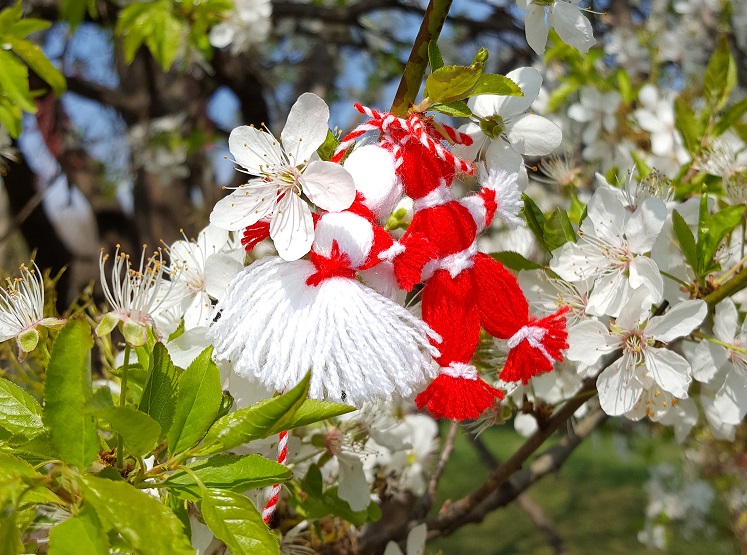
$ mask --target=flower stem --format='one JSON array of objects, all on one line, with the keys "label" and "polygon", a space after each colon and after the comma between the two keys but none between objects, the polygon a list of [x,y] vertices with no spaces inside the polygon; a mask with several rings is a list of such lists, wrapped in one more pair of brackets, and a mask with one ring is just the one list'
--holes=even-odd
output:
[{"label": "flower stem", "polygon": [[423,20],[406,65],[390,111],[400,117],[406,116],[410,107],[414,103],[423,81],[428,63],[428,46],[431,40],[437,40],[443,27],[453,0],[430,0],[424,15]]},{"label": "flower stem", "polygon": [[[124,357],[124,361],[122,369],[120,392],[119,404],[120,408],[126,406],[127,383],[128,377],[129,361],[131,348],[129,344],[125,344]],[[117,441],[116,464],[118,469],[122,469],[124,460],[124,444],[121,434],[117,434]]]}]

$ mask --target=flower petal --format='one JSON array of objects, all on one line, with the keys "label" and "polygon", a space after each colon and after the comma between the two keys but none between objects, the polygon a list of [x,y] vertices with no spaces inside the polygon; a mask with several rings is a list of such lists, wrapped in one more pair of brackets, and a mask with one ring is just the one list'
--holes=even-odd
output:
[{"label": "flower petal", "polygon": [[278,209],[273,215],[270,225],[270,235],[281,258],[288,261],[297,260],[309,252],[314,236],[314,228],[311,213],[306,203],[296,195],[289,192],[278,202]]},{"label": "flower petal", "polygon": [[340,498],[348,503],[353,511],[361,511],[367,508],[370,503],[370,489],[365,476],[362,463],[359,457],[355,455],[347,453],[340,453],[337,457],[339,472],[339,479],[338,494]]},{"label": "flower petal", "polygon": [[301,181],[304,192],[315,205],[327,211],[341,211],[349,208],[355,198],[356,192],[353,176],[343,167],[335,163],[324,161],[315,161],[308,165],[302,176]]},{"label": "flower petal", "polygon": [[587,304],[586,313],[599,316],[607,315],[616,317],[629,297],[630,293],[630,287],[622,271],[614,271],[608,275],[599,277],[595,283]]},{"label": "flower petal", "polygon": [[[719,372],[719,371],[728,361],[726,348],[706,340],[704,340],[697,345],[691,358],[691,372],[694,379],[703,383],[709,383]],[[730,364],[728,367],[730,371],[732,367]]]},{"label": "flower petal", "polygon": [[548,154],[562,143],[562,132],[559,127],[544,117],[533,114],[525,114],[511,120],[507,125],[505,132],[507,137],[513,148],[522,154],[532,156],[539,156]]},{"label": "flower petal", "polygon": [[545,20],[545,7],[540,5],[532,5],[527,12],[525,20],[525,31],[527,42],[534,52],[540,56],[544,55],[549,29]]},{"label": "flower petal", "polygon": [[307,162],[326,139],[328,131],[329,109],[325,102],[319,97],[312,93],[303,93],[292,107],[281,135],[282,145],[292,164],[297,166]]},{"label": "flower petal", "polygon": [[671,393],[679,398],[686,398],[688,387],[691,381],[690,370],[690,365],[682,356],[665,348],[649,348],[644,354],[645,363],[646,367],[653,377],[656,382],[662,389]]},{"label": "flower petal", "polygon": [[714,397],[714,408],[719,414],[723,422],[736,425],[740,423],[747,413],[747,380],[744,374],[736,368],[728,373],[724,383]]},{"label": "flower petal", "polygon": [[616,326],[623,330],[632,330],[638,328],[640,323],[648,319],[650,313],[651,301],[648,292],[642,288],[634,290],[622,308],[616,320]]},{"label": "flower petal", "polygon": [[232,130],[228,142],[230,151],[237,163],[246,169],[249,174],[259,176],[263,174],[263,169],[282,163],[284,159],[282,150],[279,143],[268,133],[250,126],[241,126]]},{"label": "flower petal", "polygon": [[635,211],[628,219],[625,225],[625,235],[632,251],[638,254],[642,254],[651,250],[667,218],[667,209],[663,201],[657,198],[649,198],[642,202]]},{"label": "flower petal", "polygon": [[715,309],[713,331],[716,338],[723,342],[730,344],[734,344],[738,323],[738,315],[736,307],[734,303],[730,298],[726,298],[717,305]]},{"label": "flower petal", "polygon": [[621,358],[614,362],[600,374],[597,380],[597,386],[601,407],[608,415],[615,416],[623,414],[632,410],[643,392],[643,386],[636,380],[630,367],[633,362],[628,355],[624,354]]},{"label": "flower petal", "polygon": [[646,328],[646,334],[656,339],[665,343],[687,335],[701,323],[707,314],[707,306],[705,302],[701,300],[689,300],[681,303],[675,306],[662,316],[656,316],[651,318]]},{"label": "flower petal", "polygon": [[215,299],[220,300],[226,288],[230,282],[243,268],[243,264],[227,254],[217,253],[208,257],[205,264],[204,279],[204,285],[206,293]]},{"label": "flower petal", "polygon": [[595,364],[601,356],[614,350],[619,347],[619,342],[612,337],[604,324],[596,320],[588,320],[579,323],[568,330],[568,343],[570,347],[567,352],[567,358],[570,360],[583,363],[589,365]]},{"label": "flower petal", "polygon": [[[616,194],[609,189],[605,188],[599,188],[593,195],[587,206],[587,213],[588,219],[593,225],[593,231],[596,236],[603,239],[605,243],[613,245],[622,245],[626,216],[625,208],[618,198]],[[589,226],[582,225],[582,229]]]},{"label": "flower petal", "polygon": [[276,205],[277,190],[276,186],[255,181],[242,186],[226,197],[217,202],[210,215],[210,223],[230,231],[238,231],[257,222],[266,215],[272,212]]},{"label": "flower petal", "polygon": [[635,289],[644,288],[648,291],[651,303],[657,303],[661,301],[663,296],[663,279],[656,263],[651,259],[644,256],[635,256],[629,263],[629,282],[631,287]]},{"label": "flower petal", "polygon": [[[496,113],[505,119],[522,113],[529,109],[538,96],[543,79],[539,71],[532,67],[522,67],[509,72],[506,76],[519,86],[523,92],[523,96],[498,96],[495,105]],[[547,29],[543,22],[545,37],[546,38]],[[544,7],[539,9],[544,15]]]},{"label": "flower petal", "polygon": [[554,2],[548,18],[551,27],[555,29],[562,40],[567,44],[576,48],[583,53],[587,53],[596,42],[593,36],[593,31],[590,21],[582,13],[578,7],[567,2]]}]

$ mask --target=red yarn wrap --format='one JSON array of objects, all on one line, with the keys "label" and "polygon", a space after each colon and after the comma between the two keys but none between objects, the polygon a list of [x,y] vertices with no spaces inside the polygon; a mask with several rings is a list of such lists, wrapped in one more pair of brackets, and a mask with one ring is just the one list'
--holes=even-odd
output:
[{"label": "red yarn wrap", "polygon": [[245,228],[241,239],[241,243],[247,252],[252,251],[258,243],[269,237],[270,233],[270,222],[267,220],[261,220]]},{"label": "red yarn wrap", "polygon": [[532,318],[527,325],[547,330],[541,340],[541,345],[552,360],[549,360],[541,350],[532,346],[528,340],[523,340],[515,347],[510,350],[506,364],[499,377],[505,381],[521,381],[525,386],[532,377],[552,371],[555,361],[559,362],[563,360],[562,350],[568,349],[567,336],[567,323],[565,315],[568,311],[568,307],[562,307],[556,313],[541,319]]},{"label": "red yarn wrap", "polygon": [[316,272],[309,276],[305,283],[310,286],[318,286],[323,280],[335,277],[343,277],[351,279],[355,278],[355,270],[350,268],[350,259],[347,254],[341,252],[337,241],[333,241],[330,256],[326,257],[312,250],[310,253],[310,258],[316,269]]},{"label": "red yarn wrap", "polygon": [[415,399],[416,404],[419,409],[427,408],[431,415],[437,418],[445,418],[458,421],[476,419],[484,411],[494,405],[496,398],[501,399],[505,396],[501,391],[492,387],[480,378],[475,379],[457,378],[442,373],[422,392]]}]

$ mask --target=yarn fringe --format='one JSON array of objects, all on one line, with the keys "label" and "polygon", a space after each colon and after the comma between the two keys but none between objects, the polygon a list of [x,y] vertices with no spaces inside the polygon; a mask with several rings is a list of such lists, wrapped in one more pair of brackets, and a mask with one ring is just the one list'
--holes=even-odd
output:
[{"label": "yarn fringe", "polygon": [[429,337],[438,344],[440,337],[406,309],[355,280],[342,277],[325,279],[315,286],[307,286],[307,281],[317,268],[307,260],[287,261],[271,256],[249,266],[230,283],[224,297],[216,308],[216,317],[208,332],[218,359],[232,361],[236,374],[257,379],[266,386],[277,391],[286,391],[298,383],[311,368],[312,374],[309,397],[317,399],[328,399],[357,406],[375,399],[391,399],[393,395],[410,397],[435,375],[430,358],[438,356],[438,349],[430,344]]},{"label": "yarn fringe", "polygon": [[480,378],[473,379],[458,377],[453,377],[442,372],[425,390],[416,397],[415,401],[418,409],[426,408],[434,418],[445,418],[458,421],[477,419],[485,410],[494,405],[496,399],[503,399],[504,395],[502,391],[494,388]]}]

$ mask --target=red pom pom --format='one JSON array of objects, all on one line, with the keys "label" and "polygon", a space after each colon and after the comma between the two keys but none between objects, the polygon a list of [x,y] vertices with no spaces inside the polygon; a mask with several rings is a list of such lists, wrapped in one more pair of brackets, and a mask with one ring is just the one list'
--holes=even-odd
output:
[{"label": "red pom pom", "polygon": [[460,421],[478,418],[482,412],[494,405],[495,399],[501,399],[505,396],[502,391],[494,388],[481,379],[456,378],[442,372],[425,390],[416,397],[415,402],[419,409],[426,408],[433,417]]},{"label": "red pom pom", "polygon": [[566,322],[565,315],[569,307],[563,307],[552,315],[539,320],[532,318],[529,323],[518,331],[509,341],[510,350],[506,364],[500,375],[501,379],[506,382],[519,381],[526,385],[533,376],[552,371],[555,362],[564,360],[561,351],[568,348]]},{"label": "red pom pom", "polygon": [[258,243],[269,237],[270,233],[270,222],[267,220],[260,220],[254,224],[245,228],[241,239],[241,243],[247,252],[249,252],[255,248]]}]

